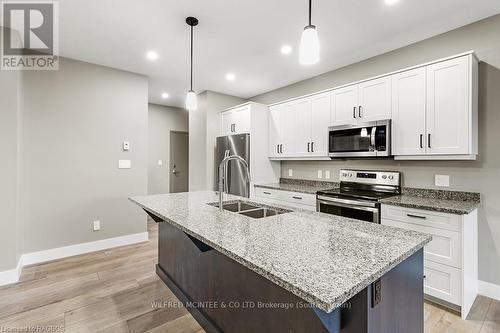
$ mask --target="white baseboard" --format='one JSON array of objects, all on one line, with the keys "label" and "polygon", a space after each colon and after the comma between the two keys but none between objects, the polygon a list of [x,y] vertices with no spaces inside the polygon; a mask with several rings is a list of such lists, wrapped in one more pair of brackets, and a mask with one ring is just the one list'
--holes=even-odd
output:
[{"label": "white baseboard", "polygon": [[478,283],[478,293],[481,295],[500,301],[500,285],[495,284],[488,282],[479,280]]},{"label": "white baseboard", "polygon": [[91,242],[83,243],[57,248],[30,253],[24,254],[21,257],[16,268],[11,270],[0,272],[0,285],[4,285],[18,282],[23,266],[31,265],[78,255],[107,249],[122,246],[148,241],[148,232],[134,234],[106,239]]}]

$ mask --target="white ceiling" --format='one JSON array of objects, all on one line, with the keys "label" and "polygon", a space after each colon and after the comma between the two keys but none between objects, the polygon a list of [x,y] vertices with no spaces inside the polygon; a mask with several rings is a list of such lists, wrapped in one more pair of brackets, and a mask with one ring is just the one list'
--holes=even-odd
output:
[{"label": "white ceiling", "polygon": [[[201,22],[195,29],[195,77],[194,87],[197,92],[211,90],[246,98],[265,92],[380,54],[493,15],[500,12],[500,0],[400,0],[396,5],[386,6],[384,0],[313,0],[313,24],[317,25],[321,46],[320,63],[307,67],[299,65],[297,53],[301,32],[307,21],[307,0],[70,0],[60,0],[60,54],[67,57],[143,74],[149,77],[149,102],[183,107],[189,76],[189,29],[185,22],[186,16],[196,16]],[[280,54],[280,47],[286,43],[293,47],[293,53],[287,57]],[[153,63],[144,56],[148,50],[156,50],[160,58]],[[230,83],[224,78],[227,72],[235,73],[236,79]],[[160,96],[163,91],[170,93],[170,98],[164,101]]]}]

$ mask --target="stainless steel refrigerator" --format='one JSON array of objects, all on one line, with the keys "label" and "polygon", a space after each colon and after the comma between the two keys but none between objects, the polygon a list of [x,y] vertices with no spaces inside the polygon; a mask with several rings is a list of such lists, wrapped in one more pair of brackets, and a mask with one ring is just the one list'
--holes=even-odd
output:
[{"label": "stainless steel refrigerator", "polygon": [[[250,169],[250,134],[241,134],[239,135],[234,135],[218,137],[216,141],[216,150],[215,167],[217,174],[217,183],[219,178],[218,177],[219,165],[226,155],[237,155],[245,159]],[[246,183],[246,176],[242,164],[234,160],[228,162],[228,184],[227,182],[228,193],[231,194],[246,197],[250,197],[250,188],[247,188]]]}]

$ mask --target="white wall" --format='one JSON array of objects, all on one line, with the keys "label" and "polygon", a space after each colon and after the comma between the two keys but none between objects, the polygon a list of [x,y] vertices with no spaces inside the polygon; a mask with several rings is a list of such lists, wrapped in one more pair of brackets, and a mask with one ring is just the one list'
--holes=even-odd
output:
[{"label": "white wall", "polygon": [[[149,139],[148,150],[148,194],[154,194],[169,193],[170,168],[170,131],[188,131],[188,111],[178,108],[149,104],[148,111],[148,135]],[[162,160],[164,165],[158,166],[158,160]]]},{"label": "white wall", "polygon": [[[24,223],[22,236],[25,240],[22,252],[26,253],[147,231],[145,215],[134,205],[127,200],[128,196],[147,194],[147,157],[148,85],[147,78],[140,75],[68,59],[61,58],[59,71],[25,71],[24,75],[23,188],[22,206]],[[132,169],[118,169],[118,159],[131,159]],[[101,220],[101,231],[92,231],[93,220]],[[125,152],[121,149],[124,140],[130,141],[130,151]]]},{"label": "white wall", "polygon": [[500,156],[498,146],[500,139],[500,14],[461,28],[367,60],[255,97],[251,99],[258,102],[271,103],[348,83],[470,50],[475,50],[480,59],[479,88],[479,157],[477,161],[458,162],[436,161],[429,162],[365,161],[287,162],[282,163],[282,175],[288,175],[288,169],[293,168],[295,178],[315,179],[318,169],[331,170],[338,181],[338,170],[343,167],[393,170],[401,170],[404,174],[404,182],[406,186],[434,188],[433,180],[435,174],[447,174],[451,176],[451,184],[450,189],[481,192],[482,198],[482,205],[479,211],[479,279],[500,285],[500,191]]}]

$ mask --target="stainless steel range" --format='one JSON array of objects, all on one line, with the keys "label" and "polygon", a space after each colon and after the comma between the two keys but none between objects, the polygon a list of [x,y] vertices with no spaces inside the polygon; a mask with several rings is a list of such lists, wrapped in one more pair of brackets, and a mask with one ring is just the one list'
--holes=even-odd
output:
[{"label": "stainless steel range", "polygon": [[340,187],[335,189],[319,191],[317,193],[317,211],[330,214],[357,219],[369,222],[380,223],[380,199],[400,194],[401,192],[401,174],[398,172],[376,171],[346,170],[340,170]]}]

